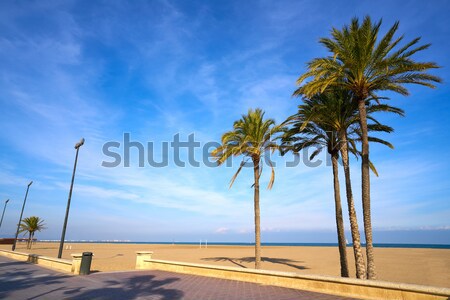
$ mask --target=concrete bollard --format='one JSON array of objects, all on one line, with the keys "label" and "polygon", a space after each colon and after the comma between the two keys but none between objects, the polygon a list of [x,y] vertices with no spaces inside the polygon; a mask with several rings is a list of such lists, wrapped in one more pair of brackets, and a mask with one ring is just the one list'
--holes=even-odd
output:
[{"label": "concrete bollard", "polygon": [[74,254],[71,254],[72,258],[72,273],[76,275],[78,275],[80,274],[81,264],[82,257],[82,253],[78,253]]},{"label": "concrete bollard", "polygon": [[145,260],[153,258],[152,257],[153,251],[137,251],[136,254],[136,269],[144,269],[145,264]]}]

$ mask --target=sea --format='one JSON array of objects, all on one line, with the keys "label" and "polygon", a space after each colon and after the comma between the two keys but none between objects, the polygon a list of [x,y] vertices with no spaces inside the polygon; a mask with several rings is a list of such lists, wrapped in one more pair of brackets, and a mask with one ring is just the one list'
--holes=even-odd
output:
[{"label": "sea", "polygon": [[[192,242],[179,242],[175,241],[171,242],[151,242],[120,240],[66,240],[65,243],[103,243],[126,244],[156,244],[179,245],[191,245],[214,246],[253,246],[255,243],[235,242],[210,242],[206,241]],[[381,243],[377,243],[373,245],[376,248],[406,248],[429,249],[450,249],[450,245],[446,244],[411,244]],[[276,246],[309,247],[331,247],[338,246],[338,243],[261,243],[262,246]],[[42,242],[60,242],[55,240],[39,240]],[[350,242],[347,246],[353,246]],[[363,243],[362,246],[366,246]]]}]

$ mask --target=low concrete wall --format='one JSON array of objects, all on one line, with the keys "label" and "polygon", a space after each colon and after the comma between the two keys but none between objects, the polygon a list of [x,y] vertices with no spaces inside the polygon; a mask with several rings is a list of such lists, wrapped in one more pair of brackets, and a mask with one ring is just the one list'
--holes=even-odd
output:
[{"label": "low concrete wall", "polygon": [[37,264],[41,266],[65,272],[73,273],[74,266],[73,265],[73,261],[68,260],[64,259],[60,259],[44,256],[33,254],[22,253],[13,251],[4,250],[0,250],[0,255],[20,261],[22,261]]},{"label": "low concrete wall", "polygon": [[302,275],[294,273],[248,269],[220,266],[200,264],[196,264],[150,259],[145,259],[140,265],[140,269],[151,269],[212,277],[285,287],[342,296],[353,297],[363,299],[389,299],[410,300],[435,299],[450,300],[450,289],[389,282],[323,276],[307,275]]},{"label": "low concrete wall", "polygon": [[0,244],[4,245],[9,244],[9,245],[13,245],[15,239],[13,238],[1,238],[0,240]]},{"label": "low concrete wall", "polygon": [[[13,245],[15,239],[13,238],[0,238],[0,244],[6,244]],[[28,242],[28,239],[21,238],[17,238],[17,242]],[[35,242],[38,240],[35,238],[31,241]]]}]

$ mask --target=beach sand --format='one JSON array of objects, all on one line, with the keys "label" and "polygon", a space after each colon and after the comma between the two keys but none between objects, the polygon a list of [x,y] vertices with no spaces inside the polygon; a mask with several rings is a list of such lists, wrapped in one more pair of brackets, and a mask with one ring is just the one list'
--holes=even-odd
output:
[{"label": "beach sand", "polygon": [[[93,252],[94,256],[91,270],[99,271],[109,271],[134,270],[137,251],[154,251],[153,258],[158,259],[248,268],[254,268],[254,246],[210,246],[200,249],[198,245],[128,244],[67,243],[65,247],[70,246],[72,250],[64,250],[63,258],[71,259],[70,253],[80,253],[86,251]],[[409,283],[450,288],[450,249],[444,249],[379,248],[375,248],[377,272],[379,280],[397,282]],[[309,274],[339,276],[340,274],[338,247],[318,247],[264,246],[262,249],[262,269],[293,272],[301,274]],[[19,243],[15,251],[33,253],[53,257],[57,256],[59,243],[37,242],[31,250],[27,250],[24,243]],[[350,271],[353,278],[355,272],[352,247],[347,249]],[[0,245],[0,249],[11,250],[11,245]]]}]

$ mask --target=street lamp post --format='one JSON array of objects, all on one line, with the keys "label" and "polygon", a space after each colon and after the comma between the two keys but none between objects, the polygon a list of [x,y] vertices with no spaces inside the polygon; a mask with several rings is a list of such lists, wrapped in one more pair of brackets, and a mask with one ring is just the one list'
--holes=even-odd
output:
[{"label": "street lamp post", "polygon": [[17,240],[19,232],[21,222],[25,205],[27,198],[28,192],[30,187],[33,182],[32,180],[28,185],[22,208],[19,220],[15,237],[12,248],[12,251],[15,251]]},{"label": "street lamp post", "polygon": [[9,201],[9,200],[8,198],[5,202],[4,208],[0,222],[0,229],[1,227],[2,223],[6,208],[7,204]]},{"label": "street lamp post", "polygon": [[73,172],[70,189],[69,193],[68,200],[65,217],[60,244],[59,248],[58,257],[59,258],[63,257],[62,256],[63,247],[65,238],[65,234],[67,225],[70,206],[71,198],[73,187],[76,169],[78,156],[79,148],[84,144],[85,140],[83,137],[75,146],[76,151],[76,155],[74,165]]}]

